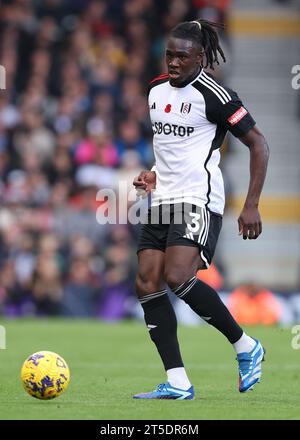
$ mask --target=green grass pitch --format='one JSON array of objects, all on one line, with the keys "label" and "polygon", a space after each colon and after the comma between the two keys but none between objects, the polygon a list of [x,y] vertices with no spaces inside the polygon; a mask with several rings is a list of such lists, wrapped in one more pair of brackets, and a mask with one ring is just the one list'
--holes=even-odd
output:
[{"label": "green grass pitch", "polygon": [[[237,390],[237,364],[234,351],[221,334],[207,325],[196,327],[179,327],[179,336],[186,368],[196,391],[195,401],[149,401],[132,399],[133,394],[154,389],[157,384],[165,381],[165,375],[154,346],[144,325],[137,322],[127,322],[108,324],[92,320],[8,320],[0,322],[6,328],[6,350],[0,350],[0,420],[18,419],[33,420],[40,419],[151,420],[266,419],[300,419],[300,367],[300,350],[292,349],[291,342],[293,335],[289,328],[252,328],[247,330],[250,335],[260,338],[267,351],[266,360],[263,364],[263,380],[254,390],[241,395]],[[27,356],[39,350],[49,350],[59,353],[69,364],[71,375],[70,385],[65,394],[54,400],[42,401],[32,398],[23,389],[19,377],[22,364]]]}]

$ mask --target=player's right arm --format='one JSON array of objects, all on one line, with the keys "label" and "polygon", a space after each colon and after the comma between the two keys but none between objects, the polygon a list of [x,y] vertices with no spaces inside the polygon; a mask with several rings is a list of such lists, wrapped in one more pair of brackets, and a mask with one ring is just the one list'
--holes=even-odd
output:
[{"label": "player's right arm", "polygon": [[135,186],[138,195],[148,194],[153,190],[155,189],[156,183],[156,173],[157,172],[153,171],[154,166],[151,171],[147,170],[145,170],[141,171],[139,175],[134,179],[133,184]]}]

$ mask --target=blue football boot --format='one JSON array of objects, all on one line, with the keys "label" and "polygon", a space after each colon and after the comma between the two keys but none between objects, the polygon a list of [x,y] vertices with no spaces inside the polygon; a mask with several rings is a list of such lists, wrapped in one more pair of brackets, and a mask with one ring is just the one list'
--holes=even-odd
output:
[{"label": "blue football boot", "polygon": [[260,382],[262,372],[261,369],[261,363],[264,359],[265,351],[261,344],[258,340],[254,339],[256,341],[256,345],[250,353],[244,352],[237,355],[237,358],[239,370],[239,391],[242,393],[247,391],[252,390],[255,384]]},{"label": "blue football boot", "polygon": [[167,382],[157,386],[156,390],[146,393],[141,393],[133,396],[133,398],[138,399],[158,399],[181,400],[190,400],[194,399],[194,389],[192,385],[188,390],[184,390],[177,388],[173,387]]}]

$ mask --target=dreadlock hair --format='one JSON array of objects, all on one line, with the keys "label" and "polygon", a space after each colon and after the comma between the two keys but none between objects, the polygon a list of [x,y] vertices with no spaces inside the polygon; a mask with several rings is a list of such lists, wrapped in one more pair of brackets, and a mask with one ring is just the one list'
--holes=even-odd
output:
[{"label": "dreadlock hair", "polygon": [[224,62],[226,62],[226,59],[222,49],[219,44],[219,40],[218,35],[214,27],[217,28],[224,29],[224,25],[222,24],[212,22],[201,19],[193,21],[180,23],[175,27],[171,30],[170,35],[171,37],[184,39],[192,41],[203,48],[206,60],[206,64],[202,67],[209,67],[214,70],[213,64],[216,63],[219,65],[218,54],[220,54]]}]

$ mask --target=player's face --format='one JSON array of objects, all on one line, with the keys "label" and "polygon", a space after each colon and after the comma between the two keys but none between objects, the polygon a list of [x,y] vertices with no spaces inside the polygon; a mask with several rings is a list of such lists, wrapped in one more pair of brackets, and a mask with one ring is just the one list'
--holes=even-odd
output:
[{"label": "player's face", "polygon": [[166,60],[169,76],[169,81],[172,86],[179,86],[185,82],[197,72],[201,65],[203,57],[201,51],[193,41],[178,38],[170,37],[167,42],[166,49]]}]

